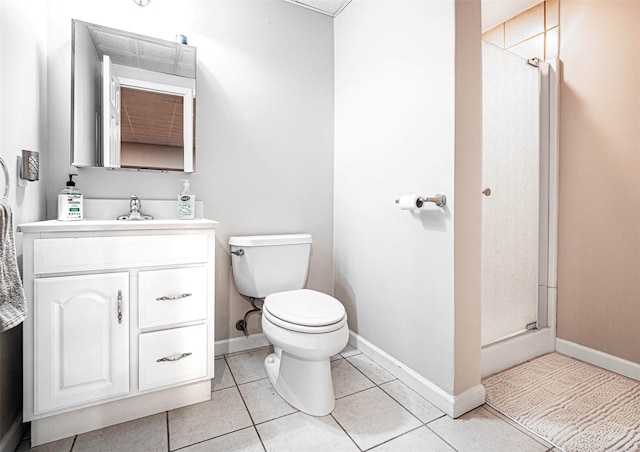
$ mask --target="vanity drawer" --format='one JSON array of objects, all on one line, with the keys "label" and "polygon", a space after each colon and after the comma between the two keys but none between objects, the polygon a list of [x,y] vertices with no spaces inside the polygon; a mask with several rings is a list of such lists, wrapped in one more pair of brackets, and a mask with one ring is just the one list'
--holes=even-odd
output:
[{"label": "vanity drawer", "polygon": [[207,377],[207,324],[140,334],[139,339],[139,390],[143,391],[176,384],[196,379]]},{"label": "vanity drawer", "polygon": [[139,328],[146,328],[176,324],[190,321],[207,319],[208,279],[206,266],[162,270],[144,271],[139,272],[138,280],[139,304]]},{"label": "vanity drawer", "polygon": [[150,266],[204,263],[208,261],[208,234],[181,234],[179,235],[157,235],[65,238],[39,239],[34,240],[34,274],[40,274],[115,269]]}]

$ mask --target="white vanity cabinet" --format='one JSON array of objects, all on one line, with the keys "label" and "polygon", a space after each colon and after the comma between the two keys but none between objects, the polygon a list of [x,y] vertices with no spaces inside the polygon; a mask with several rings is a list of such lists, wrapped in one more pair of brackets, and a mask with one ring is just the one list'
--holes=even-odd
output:
[{"label": "white vanity cabinet", "polygon": [[24,420],[31,422],[32,446],[91,430],[210,399],[211,379],[214,375],[214,260],[216,222],[208,220],[155,220],[143,222],[120,222],[115,221],[49,221],[19,225],[19,229],[23,234],[23,281],[27,298],[28,316],[24,323]]}]

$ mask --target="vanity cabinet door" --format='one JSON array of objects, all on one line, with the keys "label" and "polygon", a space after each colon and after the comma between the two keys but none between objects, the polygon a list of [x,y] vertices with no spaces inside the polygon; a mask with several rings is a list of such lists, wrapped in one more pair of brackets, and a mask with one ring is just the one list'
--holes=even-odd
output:
[{"label": "vanity cabinet door", "polygon": [[129,393],[129,272],[34,279],[35,359],[35,412],[40,413]]}]

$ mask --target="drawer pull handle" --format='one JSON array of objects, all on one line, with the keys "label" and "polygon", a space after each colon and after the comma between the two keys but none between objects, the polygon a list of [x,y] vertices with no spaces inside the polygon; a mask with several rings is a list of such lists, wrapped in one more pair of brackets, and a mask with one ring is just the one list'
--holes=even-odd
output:
[{"label": "drawer pull handle", "polygon": [[122,312],[122,291],[120,290],[118,291],[117,304],[117,313],[118,323],[121,324],[123,315]]},{"label": "drawer pull handle", "polygon": [[173,358],[165,357],[158,359],[157,358],[157,362],[170,362],[177,361],[181,359],[189,356],[193,354],[190,352],[186,352],[177,357]]},{"label": "drawer pull handle", "polygon": [[183,293],[183,294],[176,296],[164,296],[156,298],[157,301],[172,300],[176,300],[192,296],[192,293]]}]

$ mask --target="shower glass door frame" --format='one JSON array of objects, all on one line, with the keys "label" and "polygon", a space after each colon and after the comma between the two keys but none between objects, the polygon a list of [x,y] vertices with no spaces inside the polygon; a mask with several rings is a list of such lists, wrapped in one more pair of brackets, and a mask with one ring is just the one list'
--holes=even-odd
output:
[{"label": "shower glass door frame", "polygon": [[482,347],[482,378],[541,355],[555,350],[556,326],[556,303],[557,209],[558,147],[558,75],[559,60],[555,59],[538,63],[538,91],[540,104],[539,205],[538,274],[537,299],[537,324],[535,329],[494,342]]}]

